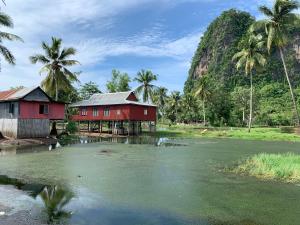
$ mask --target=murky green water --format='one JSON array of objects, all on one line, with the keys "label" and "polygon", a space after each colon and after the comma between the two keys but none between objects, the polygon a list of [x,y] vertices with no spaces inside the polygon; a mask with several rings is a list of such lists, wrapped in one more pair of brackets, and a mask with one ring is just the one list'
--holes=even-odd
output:
[{"label": "murky green water", "polygon": [[[294,143],[245,141],[214,139],[168,139],[155,140],[151,138],[140,139],[111,139],[100,142],[75,144],[50,151],[46,148],[42,149],[27,149],[24,154],[17,150],[2,151],[0,159],[0,174],[8,177],[0,177],[0,202],[9,204],[17,210],[30,208],[36,215],[43,219],[46,214],[51,215],[56,221],[62,218],[70,224],[139,225],[149,224],[174,225],[180,224],[203,225],[239,224],[244,225],[295,225],[300,224],[300,186],[293,184],[286,184],[260,181],[254,178],[238,176],[222,172],[221,168],[259,152],[293,152],[300,153],[300,144]],[[7,178],[15,178],[20,180],[12,180]]]}]

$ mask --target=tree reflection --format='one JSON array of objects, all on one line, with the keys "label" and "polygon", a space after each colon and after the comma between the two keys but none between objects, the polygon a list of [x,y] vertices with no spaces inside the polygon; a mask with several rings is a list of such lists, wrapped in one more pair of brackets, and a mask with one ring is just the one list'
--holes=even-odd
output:
[{"label": "tree reflection", "polygon": [[72,212],[64,209],[66,205],[70,202],[74,195],[70,190],[64,189],[58,186],[45,186],[40,195],[45,207],[45,210],[48,216],[48,221],[49,223],[58,222],[62,221],[71,217]]}]

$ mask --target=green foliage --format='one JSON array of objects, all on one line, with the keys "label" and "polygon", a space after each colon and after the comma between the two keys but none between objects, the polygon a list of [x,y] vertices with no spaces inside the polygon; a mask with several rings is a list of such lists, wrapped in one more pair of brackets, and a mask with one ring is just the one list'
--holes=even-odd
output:
[{"label": "green foliage", "polygon": [[108,91],[112,93],[117,92],[121,92],[128,91],[131,89],[129,85],[129,83],[132,81],[127,73],[122,73],[119,71],[114,69],[113,71],[112,69],[112,77],[111,81],[108,81],[106,85]]},{"label": "green foliage", "polygon": [[66,132],[71,133],[69,134],[73,134],[77,132],[78,130],[77,124],[75,122],[71,121],[69,121],[66,126]]},{"label": "green foliage", "polygon": [[158,119],[165,117],[165,112],[166,104],[168,96],[167,95],[168,89],[163,87],[159,87],[155,90],[154,90],[152,98],[154,105],[155,103],[158,107]]},{"label": "green foliage", "polygon": [[80,87],[79,92],[80,98],[84,100],[87,99],[88,99],[94,94],[101,93],[101,92],[98,85],[95,83],[91,81],[87,83],[86,83]]},{"label": "green foliage", "polygon": [[152,83],[157,80],[157,75],[155,75],[152,71],[148,70],[140,70],[134,80],[135,81],[139,83],[139,86],[135,90],[138,95],[142,96],[143,103],[144,102],[148,102],[152,101],[153,103],[153,97],[154,91],[158,88],[153,84]]},{"label": "green foliage", "polygon": [[53,97],[55,96],[55,100],[58,101],[59,99],[59,92],[63,91],[64,93],[72,92],[74,88],[73,85],[74,82],[78,82],[78,76],[80,73],[74,73],[70,71],[67,67],[77,65],[79,64],[79,62],[68,58],[76,54],[76,49],[72,48],[62,48],[62,39],[53,37],[50,45],[42,41],[42,49],[44,50],[44,54],[36,54],[30,57],[30,60],[32,64],[40,63],[44,66],[40,70],[40,74],[46,73],[46,78],[42,81],[41,86],[49,95]]},{"label": "green foliage", "polygon": [[[2,44],[4,40],[13,41],[17,40],[18,41],[22,41],[22,40],[19,36],[9,33],[0,31],[0,53],[9,64],[15,65],[15,58],[8,48],[7,48]],[[2,27],[13,28],[13,22],[11,18],[6,14],[2,12],[0,12],[0,26]],[[1,70],[1,66],[0,68]]]},{"label": "green foliage", "polygon": [[194,84],[193,80],[200,75],[196,73],[196,69],[202,59],[206,58],[209,62],[207,74],[212,74],[221,78],[226,79],[230,79],[231,75],[236,71],[233,64],[232,59],[233,55],[237,52],[239,43],[241,39],[245,34],[249,27],[254,21],[253,17],[248,13],[235,10],[231,8],[231,10],[223,12],[221,16],[214,20],[208,28],[201,40],[193,58],[190,70],[188,79],[185,85],[185,93],[190,92],[193,88]]},{"label": "green foliage", "polygon": [[[245,126],[249,119],[250,77],[246,76],[244,70],[238,71],[232,58],[237,52],[244,53],[250,43],[249,40],[251,35],[260,35],[265,43],[264,46],[259,46],[258,53],[265,56],[267,49],[265,28],[252,26],[256,20],[247,13],[231,9],[224,12],[212,22],[203,36],[195,53],[184,89],[183,99],[188,95],[196,92],[211,93],[207,97],[206,112],[209,123],[214,126],[222,126],[226,125],[235,126]],[[279,53],[275,48],[271,48],[265,64],[263,68],[256,68],[253,72],[253,121],[254,125],[268,125],[272,126],[287,125],[293,125],[293,106],[290,101],[288,84],[285,79],[283,65]],[[300,107],[300,93],[299,89],[300,79],[298,75],[300,71],[300,67],[295,55],[294,44],[299,44],[299,40],[295,39],[300,33],[300,24],[286,25],[286,36],[289,41],[284,51],[285,55],[287,68],[297,101],[297,106]],[[243,57],[235,57],[240,59],[240,66],[244,65],[243,69],[249,69],[253,63],[250,59],[247,68],[245,66]],[[199,74],[199,65],[203,66],[207,65],[207,71],[203,71]],[[205,79],[209,80],[208,84],[203,88],[202,84]],[[199,99],[203,101],[203,96],[198,94]],[[254,57],[257,62],[262,61]],[[179,119],[184,117],[179,115]],[[186,114],[183,109],[183,114]],[[176,120],[180,122],[184,121]]]}]

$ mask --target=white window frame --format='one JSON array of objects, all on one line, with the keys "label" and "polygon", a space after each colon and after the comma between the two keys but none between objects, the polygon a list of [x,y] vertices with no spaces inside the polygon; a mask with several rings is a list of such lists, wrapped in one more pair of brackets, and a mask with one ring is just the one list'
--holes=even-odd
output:
[{"label": "white window frame", "polygon": [[87,116],[87,109],[88,108],[85,107],[81,108],[81,116]]},{"label": "white window frame", "polygon": [[110,109],[109,108],[105,108],[103,112],[103,114],[106,118],[107,117],[110,115]]},{"label": "white window frame", "polygon": [[148,109],[144,109],[144,115],[148,115]]},{"label": "white window frame", "polygon": [[99,116],[99,112],[98,107],[93,107],[93,117],[98,117]]}]

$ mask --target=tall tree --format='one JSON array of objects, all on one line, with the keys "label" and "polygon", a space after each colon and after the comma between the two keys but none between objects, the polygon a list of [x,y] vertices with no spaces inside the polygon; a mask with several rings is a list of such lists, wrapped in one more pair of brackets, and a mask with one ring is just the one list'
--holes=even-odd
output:
[{"label": "tall tree", "polygon": [[233,60],[237,60],[237,65],[236,63],[237,70],[244,66],[244,68],[246,75],[250,75],[250,108],[248,125],[248,129],[249,133],[251,131],[253,108],[253,71],[254,69],[260,67],[258,66],[263,66],[266,64],[266,60],[263,54],[263,50],[264,42],[261,34],[255,36],[252,32],[249,36],[249,39],[247,43],[244,48],[233,56]]},{"label": "tall tree", "polygon": [[80,87],[79,92],[81,100],[82,99],[86,99],[90,98],[93,94],[101,93],[101,92],[98,85],[95,83],[91,81],[87,83],[86,83]]},{"label": "tall tree", "polygon": [[205,127],[206,125],[206,102],[208,98],[211,93],[209,89],[209,77],[207,76],[202,76],[198,83],[198,84],[195,91],[195,95],[196,97],[199,96],[202,102],[203,118],[203,123]]},{"label": "tall tree", "polygon": [[111,80],[107,82],[106,86],[108,91],[112,93],[117,92],[121,92],[128,91],[131,89],[129,85],[129,83],[132,81],[127,73],[123,73],[119,71],[114,69],[113,71],[112,69],[112,78]]},{"label": "tall tree", "polygon": [[42,82],[42,86],[45,91],[51,95],[55,96],[55,100],[58,101],[59,94],[59,90],[70,90],[73,88],[72,83],[74,82],[78,82],[78,77],[77,79],[79,73],[74,73],[70,71],[67,67],[79,64],[78,60],[68,59],[76,54],[76,49],[71,47],[69,48],[65,48],[61,49],[62,45],[62,39],[58,38],[52,37],[52,41],[50,45],[42,41],[42,47],[44,51],[44,55],[42,54],[37,54],[30,57],[30,60],[33,64],[40,63],[44,65],[40,70],[40,74],[46,73],[46,78]]},{"label": "tall tree", "polygon": [[299,113],[296,102],[292,85],[289,76],[285,60],[284,53],[285,47],[288,43],[288,27],[299,23],[299,18],[293,11],[299,8],[299,2],[292,0],[275,0],[273,8],[269,8],[266,6],[262,6],[258,9],[268,18],[256,24],[260,25],[263,24],[267,35],[267,46],[269,53],[274,45],[279,51],[280,55],[283,65],[285,74],[289,87],[294,109],[294,113],[296,117],[296,123],[299,127],[300,124]]},{"label": "tall tree", "polygon": [[168,95],[167,97],[167,95],[168,89],[164,87],[158,87],[154,92],[153,100],[156,105],[157,103],[157,107],[158,105],[160,115],[163,117],[165,112],[165,107]]},{"label": "tall tree", "polygon": [[[16,62],[14,55],[10,52],[11,51],[2,44],[4,40],[13,41],[17,40],[18,41],[23,41],[19,36],[9,33],[0,31],[0,53],[9,64],[15,65],[15,60]],[[2,12],[0,12],[0,26],[8,27],[9,28],[13,28],[13,24],[14,25],[12,20],[11,17],[6,14]],[[1,66],[0,68],[1,70]]]},{"label": "tall tree", "polygon": [[177,91],[173,91],[169,97],[167,101],[166,113],[169,120],[173,123],[177,121],[179,117],[179,111],[181,102],[181,97],[180,92]]},{"label": "tall tree", "polygon": [[134,81],[136,81],[141,85],[136,88],[136,90],[137,94],[142,95],[143,102],[150,102],[150,100],[153,101],[153,93],[154,91],[157,87],[154,85],[152,83],[157,80],[157,75],[153,74],[152,71],[148,70],[141,70],[137,75]]}]

